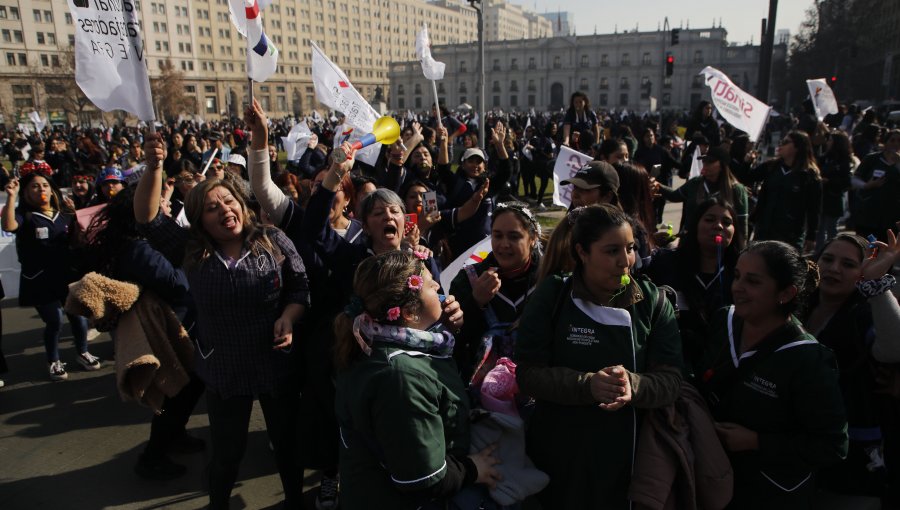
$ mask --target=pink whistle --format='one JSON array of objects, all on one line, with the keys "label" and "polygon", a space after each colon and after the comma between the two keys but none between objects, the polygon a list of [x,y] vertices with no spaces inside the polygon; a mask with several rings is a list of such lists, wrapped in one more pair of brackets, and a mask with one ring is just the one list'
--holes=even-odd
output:
[{"label": "pink whistle", "polygon": [[717,245],[721,245],[723,242],[723,237],[720,235],[716,235],[715,238],[715,242]]}]

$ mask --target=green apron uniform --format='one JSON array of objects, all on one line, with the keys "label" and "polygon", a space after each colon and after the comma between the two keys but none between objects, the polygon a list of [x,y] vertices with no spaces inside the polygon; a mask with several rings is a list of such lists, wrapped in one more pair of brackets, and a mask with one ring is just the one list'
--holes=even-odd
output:
[{"label": "green apron uniform", "polygon": [[[516,351],[516,361],[566,367],[582,372],[595,372],[608,366],[623,365],[628,371],[640,373],[657,364],[679,367],[683,365],[679,332],[672,307],[666,301],[658,317],[651,319],[658,293],[657,287],[645,280],[634,281],[644,298],[626,308],[603,307],[562,293],[565,286],[563,277],[555,276],[545,280],[533,294],[521,320]],[[545,508],[573,509],[628,508],[626,492],[629,485],[638,425],[637,410],[629,405],[613,412],[602,410],[598,405],[568,406],[538,400],[527,431],[527,451],[536,466],[550,476],[550,484],[540,496]],[[557,322],[553,324],[550,315],[561,297]]]},{"label": "green apron uniform", "polygon": [[463,457],[469,453],[469,432],[467,395],[453,360],[376,342],[372,346],[372,356],[364,356],[337,377],[336,412],[340,430],[341,507],[349,509],[414,509],[427,502],[405,492],[427,488],[440,481],[447,471],[446,456],[449,452]]},{"label": "green apron uniform", "polygon": [[815,472],[819,467],[837,462],[846,456],[848,445],[847,425],[834,355],[831,350],[820,344],[792,317],[790,323],[768,337],[753,350],[738,355],[742,323],[733,306],[719,311],[711,327],[710,344],[706,351],[702,386],[716,421],[737,423],[759,434],[759,450],[729,453],[735,475],[734,497],[729,508],[778,510],[810,508],[815,488]]}]

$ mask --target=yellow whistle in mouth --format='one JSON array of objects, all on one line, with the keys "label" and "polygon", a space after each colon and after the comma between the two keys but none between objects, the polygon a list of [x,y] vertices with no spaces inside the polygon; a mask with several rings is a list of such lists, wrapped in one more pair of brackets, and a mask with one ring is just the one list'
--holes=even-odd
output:
[{"label": "yellow whistle in mouth", "polygon": [[627,274],[622,274],[620,282],[623,287],[627,286],[631,283],[631,279],[629,275]]},{"label": "yellow whistle in mouth", "polygon": [[110,189],[109,192],[110,197],[112,197],[116,195],[117,191],[118,190]]}]

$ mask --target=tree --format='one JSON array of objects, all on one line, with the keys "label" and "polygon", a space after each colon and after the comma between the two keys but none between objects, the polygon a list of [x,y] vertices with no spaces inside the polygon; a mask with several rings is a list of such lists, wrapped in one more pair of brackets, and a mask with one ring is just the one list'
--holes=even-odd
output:
[{"label": "tree", "polygon": [[176,119],[181,113],[195,113],[197,108],[196,99],[186,94],[183,73],[175,69],[174,65],[167,59],[161,63],[160,76],[151,79],[151,90],[160,120],[165,119],[170,121]]}]

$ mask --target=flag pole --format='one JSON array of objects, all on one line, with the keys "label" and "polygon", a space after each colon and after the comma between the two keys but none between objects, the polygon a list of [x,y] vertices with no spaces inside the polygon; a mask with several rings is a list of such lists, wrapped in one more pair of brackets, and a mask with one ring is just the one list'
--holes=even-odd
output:
[{"label": "flag pole", "polygon": [[247,43],[246,44],[246,64],[248,76],[248,83],[249,101],[248,105],[252,110],[253,104],[253,80],[250,75],[251,71],[251,52],[252,50],[249,29],[249,20],[247,16],[247,9],[245,4],[245,30]]},{"label": "flag pole", "polygon": [[442,129],[441,113],[439,99],[436,84],[436,80],[430,80],[431,82],[434,95],[435,99],[436,118],[438,130]]}]

